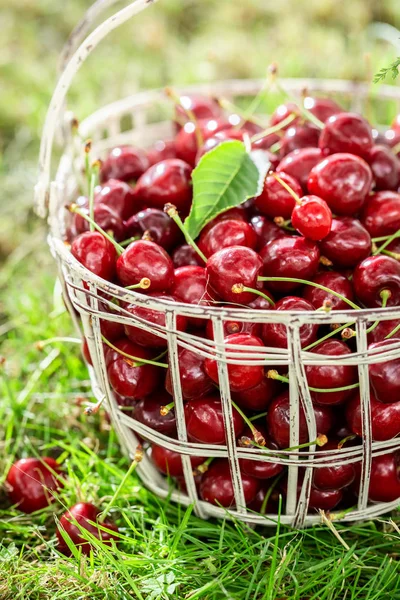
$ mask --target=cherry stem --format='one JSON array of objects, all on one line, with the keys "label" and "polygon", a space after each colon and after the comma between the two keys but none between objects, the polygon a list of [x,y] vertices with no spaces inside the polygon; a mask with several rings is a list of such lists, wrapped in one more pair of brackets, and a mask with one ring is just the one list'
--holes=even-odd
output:
[{"label": "cherry stem", "polygon": [[163,416],[167,416],[172,409],[174,409],[175,403],[176,402],[171,402],[170,404],[166,405],[160,407],[160,415]]},{"label": "cherry stem", "polygon": [[400,329],[400,322],[385,338],[385,339],[389,339],[396,335],[396,334]]},{"label": "cherry stem", "polygon": [[131,244],[133,242],[139,239],[141,239],[141,236],[134,236],[132,237],[127,239],[122,242],[120,242],[120,246],[124,248],[125,248]]},{"label": "cherry stem", "polygon": [[200,465],[196,467],[193,473],[196,477],[196,475],[204,474],[208,469],[210,465],[214,459],[214,457],[210,457]]},{"label": "cherry stem", "polygon": [[262,412],[264,413],[259,413],[250,418],[250,421],[254,421],[264,417],[267,416],[268,412]]},{"label": "cherry stem", "polygon": [[108,346],[121,355],[133,362],[131,366],[136,367],[141,366],[145,364],[149,364],[160,367],[168,368],[168,364],[155,361],[147,359],[135,357],[124,352],[114,345],[102,335],[101,337],[103,342]]},{"label": "cherry stem", "polygon": [[263,447],[266,443],[265,439],[262,435],[253,424],[250,419],[249,419],[235,402],[231,399],[231,404],[240,415],[243,419],[246,424],[249,428],[253,436],[255,443]]},{"label": "cherry stem", "polygon": [[357,436],[353,434],[352,434],[342,439],[338,444],[338,449],[342,449],[343,446],[349,441],[356,439]]},{"label": "cherry stem", "polygon": [[95,229],[105,237],[108,241],[112,243],[115,248],[118,255],[122,255],[124,248],[117,243],[112,236],[107,233],[92,219],[82,211],[79,208],[76,204],[72,204],[66,208],[72,213],[77,214],[83,218],[88,222],[93,225],[94,229]]},{"label": "cherry stem", "polygon": [[337,328],[316,341],[312,343],[304,348],[303,349],[304,351],[308,351],[317,346],[327,339],[328,339],[347,328],[348,328],[355,323],[347,323]]},{"label": "cherry stem", "polygon": [[400,229],[393,233],[392,235],[388,236],[385,242],[378,248],[373,251],[372,255],[374,256],[383,252],[391,242],[400,237]]},{"label": "cherry stem", "polygon": [[400,254],[398,253],[393,252],[386,250],[382,250],[382,254],[384,254],[393,258],[396,260],[400,260]]},{"label": "cherry stem", "polygon": [[269,76],[264,82],[262,87],[256,95],[252,100],[249,106],[244,114],[238,116],[242,116],[241,121],[234,129],[240,129],[244,125],[246,121],[250,121],[256,111],[259,107],[263,98],[269,90],[271,84],[271,80]]},{"label": "cherry stem", "polygon": [[193,248],[206,264],[207,260],[206,257],[199,248],[190,235],[181,219],[175,206],[169,203],[164,206],[164,211],[176,224],[182,232],[184,236],[187,243],[193,247]]},{"label": "cherry stem", "polygon": [[300,205],[301,204],[301,200],[300,198],[288,184],[282,180],[282,178],[275,173],[271,173],[272,177],[277,180],[284,189],[292,196],[296,203]]},{"label": "cherry stem", "polygon": [[34,345],[37,350],[42,351],[47,345],[51,345],[54,343],[63,342],[61,343],[66,343],[81,344],[82,340],[78,338],[64,337],[55,337],[44,340],[41,340],[37,341]]},{"label": "cherry stem", "polygon": [[181,99],[177,93],[171,88],[167,87],[165,91],[166,96],[172,100],[176,106],[179,106],[185,113],[190,122],[192,122],[195,126],[195,131],[197,147],[200,148],[203,146],[204,142],[203,136],[196,117],[194,113],[190,109],[186,109],[181,103]]},{"label": "cherry stem", "polygon": [[322,434],[319,434],[316,440],[309,442],[296,446],[285,449],[285,451],[290,451],[302,449],[310,447],[312,445],[317,445],[318,447],[322,447],[328,443],[328,439],[326,435]]},{"label": "cherry stem", "polygon": [[151,281],[150,279],[145,277],[146,278],[142,278],[140,282],[136,284],[129,286],[128,285],[125,289],[129,290],[140,289],[145,289],[143,290],[149,289],[149,288],[151,285]]},{"label": "cherry stem", "polygon": [[282,146],[282,142],[280,141],[278,141],[269,148],[270,152],[274,153],[279,152]]},{"label": "cherry stem", "polygon": [[291,231],[297,231],[292,227],[290,225],[291,221],[290,219],[286,220],[282,217],[278,216],[273,219],[274,223],[279,227],[286,230]]},{"label": "cherry stem", "polygon": [[218,103],[224,110],[231,111],[237,114],[241,119],[241,123],[236,126],[237,129],[240,129],[244,124],[247,121],[251,122],[265,129],[265,123],[253,115],[249,115],[238,107],[233,103],[225,98],[218,98]]},{"label": "cherry stem", "polygon": [[263,130],[262,132],[258,133],[251,138],[251,142],[254,143],[263,139],[269,135],[275,133],[279,132],[292,122],[297,116],[293,113],[289,115],[279,123],[276,125]]},{"label": "cherry stem", "polygon": [[302,285],[308,285],[322,290],[340,299],[356,310],[360,310],[362,309],[353,302],[341,294],[331,289],[320,284],[301,279],[296,278],[278,277],[267,277],[259,276],[258,279],[259,281],[272,282],[285,282],[298,283]]},{"label": "cherry stem", "polygon": [[300,104],[298,104],[298,100],[292,96],[276,81],[276,85],[279,91],[286,96],[287,99],[295,104],[303,116],[312,123],[318,128],[322,130],[326,125],[321,121],[310,111]]},{"label": "cherry stem", "polygon": [[[326,389],[310,387],[310,385],[308,389],[313,392],[322,393],[331,393],[344,391],[356,389],[359,387],[359,383],[356,384],[354,384],[337,388]],[[274,380],[280,381],[284,383],[289,383],[289,378],[285,377],[281,375],[275,370],[269,370],[267,373],[267,377]]]},{"label": "cherry stem", "polygon": [[242,283],[238,283],[233,285],[231,291],[236,294],[240,294],[244,292],[248,292],[253,293],[262,297],[273,307],[275,307],[275,304],[273,300],[265,294],[259,290],[245,286]]},{"label": "cherry stem", "polygon": [[[391,294],[390,290],[386,289],[385,289],[381,291],[379,295],[382,300],[382,308],[386,308],[387,304],[388,301],[392,294]],[[381,320],[376,320],[366,331],[367,335],[368,334],[375,330],[379,324]]]},{"label": "cherry stem", "polygon": [[94,404],[92,403],[87,406],[84,410],[84,414],[88,416],[90,415],[97,414],[103,403],[105,399],[105,397],[103,397],[100,401]]},{"label": "cherry stem", "polygon": [[90,195],[91,179],[91,175],[90,156],[92,145],[92,140],[88,139],[90,140],[87,140],[84,147],[85,157],[85,172],[87,180],[87,184],[88,196]]}]

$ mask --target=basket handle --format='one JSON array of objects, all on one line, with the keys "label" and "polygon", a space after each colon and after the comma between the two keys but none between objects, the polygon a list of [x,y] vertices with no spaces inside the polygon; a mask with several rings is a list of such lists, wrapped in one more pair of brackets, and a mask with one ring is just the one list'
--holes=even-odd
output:
[{"label": "basket handle", "polygon": [[[83,41],[65,66],[56,85],[46,116],[42,134],[39,158],[39,170],[38,181],[35,187],[35,209],[38,215],[43,218],[47,215],[50,197],[51,162],[54,139],[59,120],[61,110],[64,104],[65,99],[74,77],[88,57],[102,40],[112,31],[159,0],[136,0],[102,23]],[[111,6],[112,0],[100,0],[93,7],[92,19],[98,14],[105,6]],[[84,20],[82,26],[90,28],[91,22]],[[65,57],[69,56],[72,46],[68,46]]]}]

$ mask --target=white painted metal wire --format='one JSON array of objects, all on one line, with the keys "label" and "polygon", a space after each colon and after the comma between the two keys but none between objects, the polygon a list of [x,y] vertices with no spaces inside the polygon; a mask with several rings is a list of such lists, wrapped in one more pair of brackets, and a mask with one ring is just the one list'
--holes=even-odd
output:
[{"label": "white painted metal wire", "polygon": [[[226,510],[199,500],[189,456],[224,457],[230,461],[236,507],[229,514],[250,523],[267,524],[276,521],[276,515],[262,516],[246,509],[238,460],[242,458],[278,463],[288,467],[288,485],[285,511],[281,522],[299,527],[318,522],[321,516],[307,513],[313,469],[362,461],[361,481],[357,508],[336,516],[343,521],[353,521],[377,516],[397,506],[398,501],[368,505],[368,489],[372,458],[400,448],[400,438],[379,442],[372,442],[368,364],[400,357],[400,344],[394,342],[378,353],[367,349],[366,325],[376,320],[400,319],[400,308],[334,311],[329,314],[322,312],[278,312],[232,308],[204,307],[164,301],[121,288],[95,276],[74,259],[64,242],[66,222],[65,205],[76,198],[77,190],[74,141],[68,138],[54,179],[50,178],[53,138],[65,121],[61,112],[69,85],[83,61],[107,33],[151,4],[153,0],[137,0],[98,27],[72,55],[74,45],[91,27],[91,18],[96,18],[103,7],[109,8],[116,0],[99,0],[70,43],[63,57],[65,68],[60,77],[48,112],[42,140],[39,181],[36,190],[36,204],[39,214],[49,216],[49,244],[57,263],[66,303],[77,326],[87,341],[94,366],[89,369],[94,393],[99,400],[104,398],[123,448],[133,458],[138,442],[136,434],[152,442],[182,454],[187,494],[173,490],[171,499],[186,505],[194,502],[196,513],[202,517],[226,517]],[[299,445],[298,419],[300,405],[304,409],[310,442],[317,436],[314,412],[305,374],[306,365],[358,365],[364,437],[361,446],[319,452],[313,444],[305,451],[273,451],[238,447],[232,425],[232,410],[227,364],[264,365],[287,365],[290,379],[291,447]],[[178,439],[173,439],[147,427],[120,410],[108,380],[100,328],[101,319],[138,327],[167,340],[175,403]],[[160,139],[167,139],[173,135],[172,120],[154,122],[154,108],[163,107],[168,101],[161,90],[141,93],[101,108],[80,124],[80,136],[93,139],[94,156],[102,156],[116,145],[131,144],[145,147]],[[226,447],[188,442],[179,374],[178,347],[187,348],[204,357],[217,358],[219,382],[227,440]],[[299,330],[303,324],[333,325],[354,322],[356,329],[356,349],[351,355],[325,356],[301,350]],[[288,349],[250,347],[243,353],[243,346],[224,345],[223,323],[227,321],[285,323],[288,334]],[[282,80],[283,87],[296,95],[306,87],[310,92],[330,93],[350,101],[353,109],[360,110],[369,92],[369,86],[338,80],[291,80]],[[176,90],[180,93],[205,93],[231,98],[255,95],[264,82],[247,80],[222,82]],[[137,470],[145,485],[162,498],[171,493],[167,480],[159,473],[146,455]],[[103,309],[116,299],[166,313],[166,327],[147,323],[114,303],[112,314]],[[214,341],[176,330],[177,315],[213,320]],[[383,99],[400,100],[400,92],[393,87],[381,86],[378,96]],[[300,495],[296,494],[299,468],[306,469]],[[121,130],[128,116],[133,124],[128,130]]]}]

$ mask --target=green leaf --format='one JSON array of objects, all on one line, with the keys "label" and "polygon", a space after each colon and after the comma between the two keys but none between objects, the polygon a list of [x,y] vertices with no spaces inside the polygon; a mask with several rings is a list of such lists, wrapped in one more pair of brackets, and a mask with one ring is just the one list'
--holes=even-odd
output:
[{"label": "green leaf", "polygon": [[250,198],[259,195],[269,166],[268,161],[264,161],[263,167],[259,166],[259,159],[255,162],[247,152],[244,144],[239,141],[228,141],[218,145],[215,149],[204,155],[192,175],[193,187],[193,201],[191,211],[184,224],[192,238],[197,238],[203,227],[218,215],[233,207],[238,206]]}]

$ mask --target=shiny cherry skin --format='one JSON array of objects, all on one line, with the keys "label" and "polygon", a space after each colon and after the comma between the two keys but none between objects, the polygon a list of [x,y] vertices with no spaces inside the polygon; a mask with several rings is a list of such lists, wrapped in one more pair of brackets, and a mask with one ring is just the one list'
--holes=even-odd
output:
[{"label": "shiny cherry skin", "polygon": [[[180,370],[180,380],[183,399],[186,400],[198,397],[202,394],[206,394],[214,389],[214,384],[205,371],[204,364],[205,359],[201,356],[185,348],[178,348],[178,358]],[[168,392],[173,396],[173,389],[170,370],[168,369],[166,376],[165,387]]]},{"label": "shiny cherry skin", "polygon": [[254,294],[250,292],[245,291],[239,294],[233,292],[232,287],[236,284],[242,284],[247,287],[253,288],[257,288],[258,277],[261,272],[263,264],[259,255],[252,249],[242,246],[232,246],[234,247],[225,248],[213,254],[208,260],[206,266],[206,271],[210,286],[224,301],[235,303],[248,304],[254,300]]},{"label": "shiny cherry skin", "polygon": [[[337,392],[328,392],[331,389],[350,386],[358,382],[358,376],[357,367],[352,365],[333,365],[328,363],[325,365],[309,365],[305,367],[308,385],[314,388],[327,390],[326,392],[310,392],[312,400],[320,405],[335,405],[343,403],[354,394],[354,390],[348,390]],[[331,356],[339,356],[352,354],[349,348],[343,341],[330,339],[313,348],[312,352],[316,354]]]},{"label": "shiny cherry skin", "polygon": [[[235,506],[235,501],[234,492],[230,468],[228,460],[224,459],[215,459],[211,464],[207,472],[203,475],[200,487],[200,497],[205,501],[220,506],[231,508]],[[255,498],[260,486],[260,481],[242,472],[241,477],[246,505],[251,503]]]},{"label": "shiny cherry skin", "polygon": [[[262,338],[266,346],[281,348],[287,348],[287,331],[285,323],[264,323],[262,327]],[[306,300],[302,298],[294,296],[286,296],[277,302],[275,306],[275,310],[280,311],[315,311],[314,306]],[[300,338],[302,347],[307,346],[317,340],[318,325],[304,324],[300,329]]]},{"label": "shiny cherry skin", "polygon": [[[320,271],[311,281],[316,283],[340,294],[349,300],[354,301],[354,294],[352,285],[348,278],[340,273],[333,271]],[[345,301],[330,293],[315,287],[309,285],[305,285],[303,291],[302,296],[317,309],[323,307],[326,302],[329,302],[332,310],[348,310],[349,306]]]},{"label": "shiny cherry skin", "polygon": [[[390,148],[394,148],[400,141],[400,131],[397,129],[395,130],[391,128],[387,130],[383,133],[384,139],[380,142],[387,144]],[[399,153],[397,153],[397,156],[399,156]]]},{"label": "shiny cherry skin", "polygon": [[154,242],[143,240],[136,240],[129,245],[119,257],[116,265],[117,275],[120,282],[126,287],[137,284],[144,278],[149,278],[151,283],[149,290],[151,292],[162,292],[167,291],[174,285],[174,270],[172,260],[164,249]]},{"label": "shiny cherry skin", "polygon": [[170,436],[175,436],[176,432],[176,419],[175,412],[173,409],[169,411],[167,415],[161,415],[160,411],[162,407],[170,404],[173,400],[172,398],[165,390],[159,389],[149,396],[136,402],[134,406],[134,410],[127,414],[141,423],[158,432]]},{"label": "shiny cherry skin", "polygon": [[325,156],[336,153],[349,153],[366,158],[373,145],[372,130],[368,122],[362,117],[355,113],[350,113],[342,112],[332,116],[326,121],[325,126],[321,133],[319,141],[319,147]]},{"label": "shiny cherry skin", "polygon": [[[79,548],[84,555],[89,555],[92,549],[90,542],[86,540],[82,533],[80,528],[87,530],[91,535],[100,540],[105,545],[110,546],[113,540],[118,540],[118,536],[114,535],[118,532],[118,527],[113,523],[108,520],[101,522],[101,528],[91,523],[97,523],[101,512],[97,507],[90,503],[78,503],[73,506],[62,515],[56,532],[58,540],[58,550],[66,555],[70,555],[70,551],[60,531],[61,530],[67,533],[73,544]],[[103,528],[107,528],[106,532]]]},{"label": "shiny cherry skin", "polygon": [[336,268],[351,268],[355,266],[370,255],[372,248],[372,243],[370,234],[358,219],[350,217],[339,217],[332,220],[331,230],[328,236],[323,239],[319,245],[321,254],[330,260]]},{"label": "shiny cherry skin", "polygon": [[271,221],[263,215],[255,215],[249,220],[256,233],[257,237],[257,243],[256,250],[260,250],[270,241],[286,235],[286,232]]},{"label": "shiny cherry skin", "polygon": [[[264,188],[260,196],[255,199],[255,205],[262,214],[271,218],[280,217],[286,219],[290,219],[295,205],[295,201],[293,197],[281,184],[273,175],[268,175],[265,181]],[[280,177],[293,191],[298,196],[302,196],[302,189],[298,181],[294,178],[286,173],[281,173]]]},{"label": "shiny cherry skin", "polygon": [[[369,375],[370,383],[375,395],[376,399],[384,403],[393,401],[400,398],[400,359],[395,359],[384,362],[369,364]],[[381,349],[382,353],[391,344],[400,343],[400,337],[392,337],[392,338],[369,345],[369,350],[376,350]]]},{"label": "shiny cherry skin", "polygon": [[104,319],[100,320],[101,333],[108,341],[112,342],[123,337],[124,335],[124,327],[121,323],[117,323],[112,321],[108,321]]},{"label": "shiny cherry skin", "polygon": [[[353,463],[348,464],[326,467],[319,467],[314,470],[313,485],[320,490],[339,490],[351,485],[355,478],[356,472]],[[322,447],[316,449],[325,451],[332,450],[339,450],[340,439],[331,439]]]},{"label": "shiny cherry skin", "polygon": [[193,247],[187,244],[183,244],[179,246],[172,252],[171,257],[175,268],[187,266],[204,266],[204,261],[200,257]]},{"label": "shiny cherry skin", "polygon": [[[287,236],[270,241],[260,252],[260,256],[263,262],[263,275],[267,277],[273,277],[294,278],[308,280],[312,278],[317,272],[319,266],[320,252],[316,243],[303,237],[291,236]],[[302,285],[296,282],[272,281],[274,282],[266,282],[266,287],[273,292],[288,293]]]},{"label": "shiny cherry skin", "polygon": [[301,120],[299,108],[295,103],[291,102],[287,102],[287,103],[279,105],[275,110],[271,116],[270,121],[271,126],[275,126],[281,123],[291,115],[295,118],[281,130],[285,131],[295,124],[300,122]]},{"label": "shiny cherry skin", "polygon": [[205,142],[203,146],[198,150],[195,161],[196,165],[198,164],[203,156],[220,145],[224,142],[234,140],[243,141],[244,137],[244,132],[239,130],[231,129],[224,129],[226,130],[220,131],[213,136],[208,138]]},{"label": "shiny cherry skin", "polygon": [[196,120],[211,119],[218,119],[222,114],[222,110],[217,101],[213,98],[202,95],[194,94],[189,95],[184,95],[180,96],[180,104],[175,105],[176,120],[179,128],[189,120],[188,111],[193,114]]},{"label": "shiny cherry skin", "polygon": [[272,399],[272,398],[276,396],[279,390],[279,383],[264,376],[260,383],[254,387],[235,393],[233,396],[234,401],[243,409],[256,412],[261,411],[261,412],[265,411]]},{"label": "shiny cherry skin", "polygon": [[371,344],[376,343],[382,341],[400,324],[400,320],[386,320],[384,321],[380,321],[377,327],[372,331],[368,335],[368,343]]},{"label": "shiny cherry skin", "polygon": [[[126,239],[126,229],[122,220],[109,206],[101,204],[95,204],[93,212],[93,217],[96,224],[104,231],[110,234],[111,233],[114,239],[119,242]],[[75,214],[74,222],[76,231],[79,234],[90,230],[90,223],[83,217],[81,215]],[[89,217],[89,207],[83,207],[79,209]]]},{"label": "shiny cherry skin", "polygon": [[303,101],[304,108],[305,108],[321,121],[324,123],[333,115],[344,111],[333,99],[321,97],[316,97],[306,96]]},{"label": "shiny cherry skin", "polygon": [[178,157],[193,167],[196,165],[196,158],[199,150],[197,128],[200,130],[203,143],[220,131],[233,128],[230,123],[224,119],[201,119],[196,122],[198,123],[187,122],[179,132],[175,140],[176,148]]},{"label": "shiny cherry skin", "polygon": [[313,486],[311,488],[309,500],[309,510],[320,510],[329,511],[334,509],[341,501],[343,497],[343,493],[342,490],[321,490]]},{"label": "shiny cherry skin", "polygon": [[282,158],[294,150],[309,147],[318,147],[320,132],[318,128],[308,123],[303,124],[305,125],[297,124],[288,128],[285,133],[281,141],[280,155]]},{"label": "shiny cherry skin", "polygon": [[[153,444],[151,448],[151,457],[153,462],[159,471],[166,475],[173,477],[179,477],[184,475],[184,473],[181,455],[179,453],[163,447]],[[205,462],[206,458],[196,456],[190,458],[191,466],[195,468]]]},{"label": "shiny cherry skin", "polygon": [[94,200],[95,204],[99,204],[108,206],[111,209],[123,220],[127,219],[141,208],[140,205],[135,197],[132,187],[126,182],[114,179],[109,179],[100,186],[95,189],[95,193]]},{"label": "shiny cherry skin", "polygon": [[152,166],[164,160],[177,158],[175,144],[174,140],[170,140],[166,141],[160,140],[155,142],[151,148],[147,150],[147,155],[149,162],[149,166]]},{"label": "shiny cherry skin", "polygon": [[[200,266],[184,266],[174,270],[174,285],[171,290],[171,292],[178,302],[182,302],[195,305],[208,306],[213,302],[213,296],[208,289],[207,277],[205,268]],[[206,320],[194,317],[189,317],[188,321],[191,326],[203,328],[206,324]]]},{"label": "shiny cherry skin", "polygon": [[[129,325],[124,326],[126,336],[134,343],[150,348],[166,348],[168,344],[167,339],[135,326]],[[124,307],[135,319],[141,319],[147,322],[150,327],[154,325],[162,327],[166,327],[166,320],[164,312],[156,310],[135,304],[129,304]],[[176,327],[177,331],[185,331],[188,324],[187,318],[178,314],[176,321]],[[176,301],[175,296],[157,293],[152,293],[147,297],[167,301],[172,303]]]},{"label": "shiny cherry skin", "polygon": [[218,215],[203,227],[202,234],[207,233],[211,229],[218,223],[225,220],[238,220],[242,221],[247,222],[247,214],[246,210],[243,204],[242,206],[234,207]]},{"label": "shiny cherry skin", "polygon": [[216,252],[224,248],[234,246],[244,246],[255,249],[257,244],[257,235],[252,226],[244,221],[236,220],[228,220],[226,219],[218,222],[211,228],[203,232],[200,236],[198,243],[200,250],[204,253],[207,258]]},{"label": "shiny cherry skin", "polygon": [[369,491],[369,500],[373,502],[390,502],[400,498],[400,479],[399,475],[400,471],[399,467],[400,463],[398,453],[389,453],[384,455],[375,457],[372,460]]},{"label": "shiny cherry skin", "polygon": [[[239,463],[241,472],[258,479],[265,480],[274,477],[284,470],[281,464],[274,462],[268,462],[260,460],[239,459]],[[265,448],[272,450],[279,450],[278,446],[268,438],[266,431],[256,423],[256,426],[258,430],[263,436],[266,442]],[[251,439],[252,435],[249,429],[246,429],[243,435]]]},{"label": "shiny cherry skin", "polygon": [[323,156],[319,148],[310,147],[310,148],[297,149],[285,156],[279,164],[276,170],[279,173],[286,173],[296,179],[302,187],[304,194],[308,191],[307,185],[309,176],[311,169],[323,159]]},{"label": "shiny cherry skin", "polygon": [[[185,405],[185,417],[188,437],[189,441],[206,444],[221,445],[226,444],[226,439],[222,404],[218,395],[209,395],[190,400]],[[236,437],[240,436],[244,428],[244,423],[243,419],[237,411],[233,408],[233,427]]]},{"label": "shiny cherry skin", "polygon": [[361,217],[361,221],[372,237],[377,237],[390,235],[400,229],[400,193],[390,191],[380,191],[371,196],[366,203]]},{"label": "shiny cherry skin", "polygon": [[166,203],[170,203],[175,206],[180,211],[185,214],[189,212],[192,196],[191,175],[192,169],[187,163],[179,159],[167,159],[154,165],[148,169],[138,181],[134,189],[135,197],[145,205],[163,210]]},{"label": "shiny cherry skin", "polygon": [[[232,392],[240,392],[254,387],[260,384],[264,376],[264,369],[262,365],[256,366],[235,365],[228,364],[228,371],[230,388]],[[224,344],[232,344],[244,347],[243,352],[247,353],[247,347],[264,348],[264,345],[260,339],[249,334],[244,333],[230,334],[224,340]],[[206,357],[205,364],[205,368],[206,372],[213,381],[218,384],[219,380],[218,375],[217,361]],[[238,349],[234,352],[240,352]]]},{"label": "shiny cherry skin", "polygon": [[103,183],[111,179],[119,180],[127,182],[138,179],[149,167],[149,161],[146,154],[143,150],[129,146],[121,146],[113,149],[103,163],[100,170],[100,182]]},{"label": "shiny cherry skin", "polygon": [[[115,392],[127,398],[140,399],[149,395],[157,389],[160,378],[160,371],[158,367],[150,364],[143,364],[136,366],[124,356],[114,351],[108,354],[107,360],[108,364],[107,369],[108,377],[111,385]],[[149,351],[138,345],[128,340],[123,339],[114,343],[117,348],[127,354],[136,358],[150,360],[154,357]]]},{"label": "shiny cherry skin", "polygon": [[[380,441],[389,440],[397,436],[400,432],[400,402],[385,403],[379,402],[372,392],[370,398],[372,437],[374,441]],[[360,394],[356,393],[346,406],[346,420],[349,427],[355,435],[362,436],[362,424],[361,411]]]},{"label": "shiny cherry skin", "polygon": [[142,237],[145,232],[149,234],[152,242],[153,241],[168,251],[169,251],[182,241],[182,235],[179,229],[172,219],[163,211],[155,208],[147,208],[135,214],[125,223],[126,231],[126,239],[133,237]]},{"label": "shiny cherry skin", "polygon": [[12,504],[17,506],[18,510],[23,512],[29,514],[47,507],[53,500],[53,494],[61,488],[62,484],[53,473],[58,474],[61,472],[60,466],[52,457],[34,458],[33,457],[20,459],[13,463],[7,475],[6,482],[6,488],[8,496]]},{"label": "shiny cherry skin", "polygon": [[310,195],[302,197],[300,203],[296,204],[293,210],[291,219],[293,227],[303,236],[307,239],[315,241],[319,241],[325,238],[330,233],[332,221],[332,213],[326,202],[317,196]]},{"label": "shiny cherry skin", "polygon": [[[224,332],[224,336],[226,337],[233,334],[248,334],[252,335],[256,337],[260,337],[261,331],[261,324],[252,322],[242,322],[238,320],[236,321],[224,321],[223,326]],[[206,327],[206,338],[213,340],[214,338],[214,333],[213,322],[209,320]],[[267,301],[268,306],[269,308],[269,304]]]},{"label": "shiny cherry skin", "polygon": [[327,157],[311,169],[307,184],[309,192],[318,196],[326,201],[334,213],[339,215],[352,216],[361,209],[372,187],[373,179],[372,171],[366,161],[359,157],[346,153],[338,153]]},{"label": "shiny cherry skin", "polygon": [[400,182],[400,164],[398,159],[391,150],[391,149],[384,145],[377,144],[372,147],[369,153],[367,160],[372,171],[375,183],[375,189],[380,190],[397,190]]},{"label": "shiny cherry skin", "polygon": [[400,302],[400,263],[396,260],[388,256],[381,255],[378,255],[367,258],[358,264],[354,271],[353,280],[354,291],[359,300],[367,307],[377,307],[382,306],[382,301],[381,294],[383,290],[389,290],[391,294],[387,301],[387,306],[397,306]]},{"label": "shiny cherry skin", "polygon": [[[270,404],[268,414],[266,418],[268,431],[270,438],[282,449],[290,448],[290,413],[289,392],[285,391],[274,399]],[[314,412],[318,434],[328,434],[333,425],[334,419],[332,408],[324,406],[314,406]],[[303,409],[300,404],[299,413],[299,444],[307,443],[309,440],[307,425],[305,415]]]},{"label": "shiny cherry skin", "polygon": [[116,269],[117,255],[114,245],[99,232],[95,231],[93,232],[86,232],[81,234],[72,241],[71,248],[71,253],[83,266],[96,275],[108,281],[113,281]]}]

